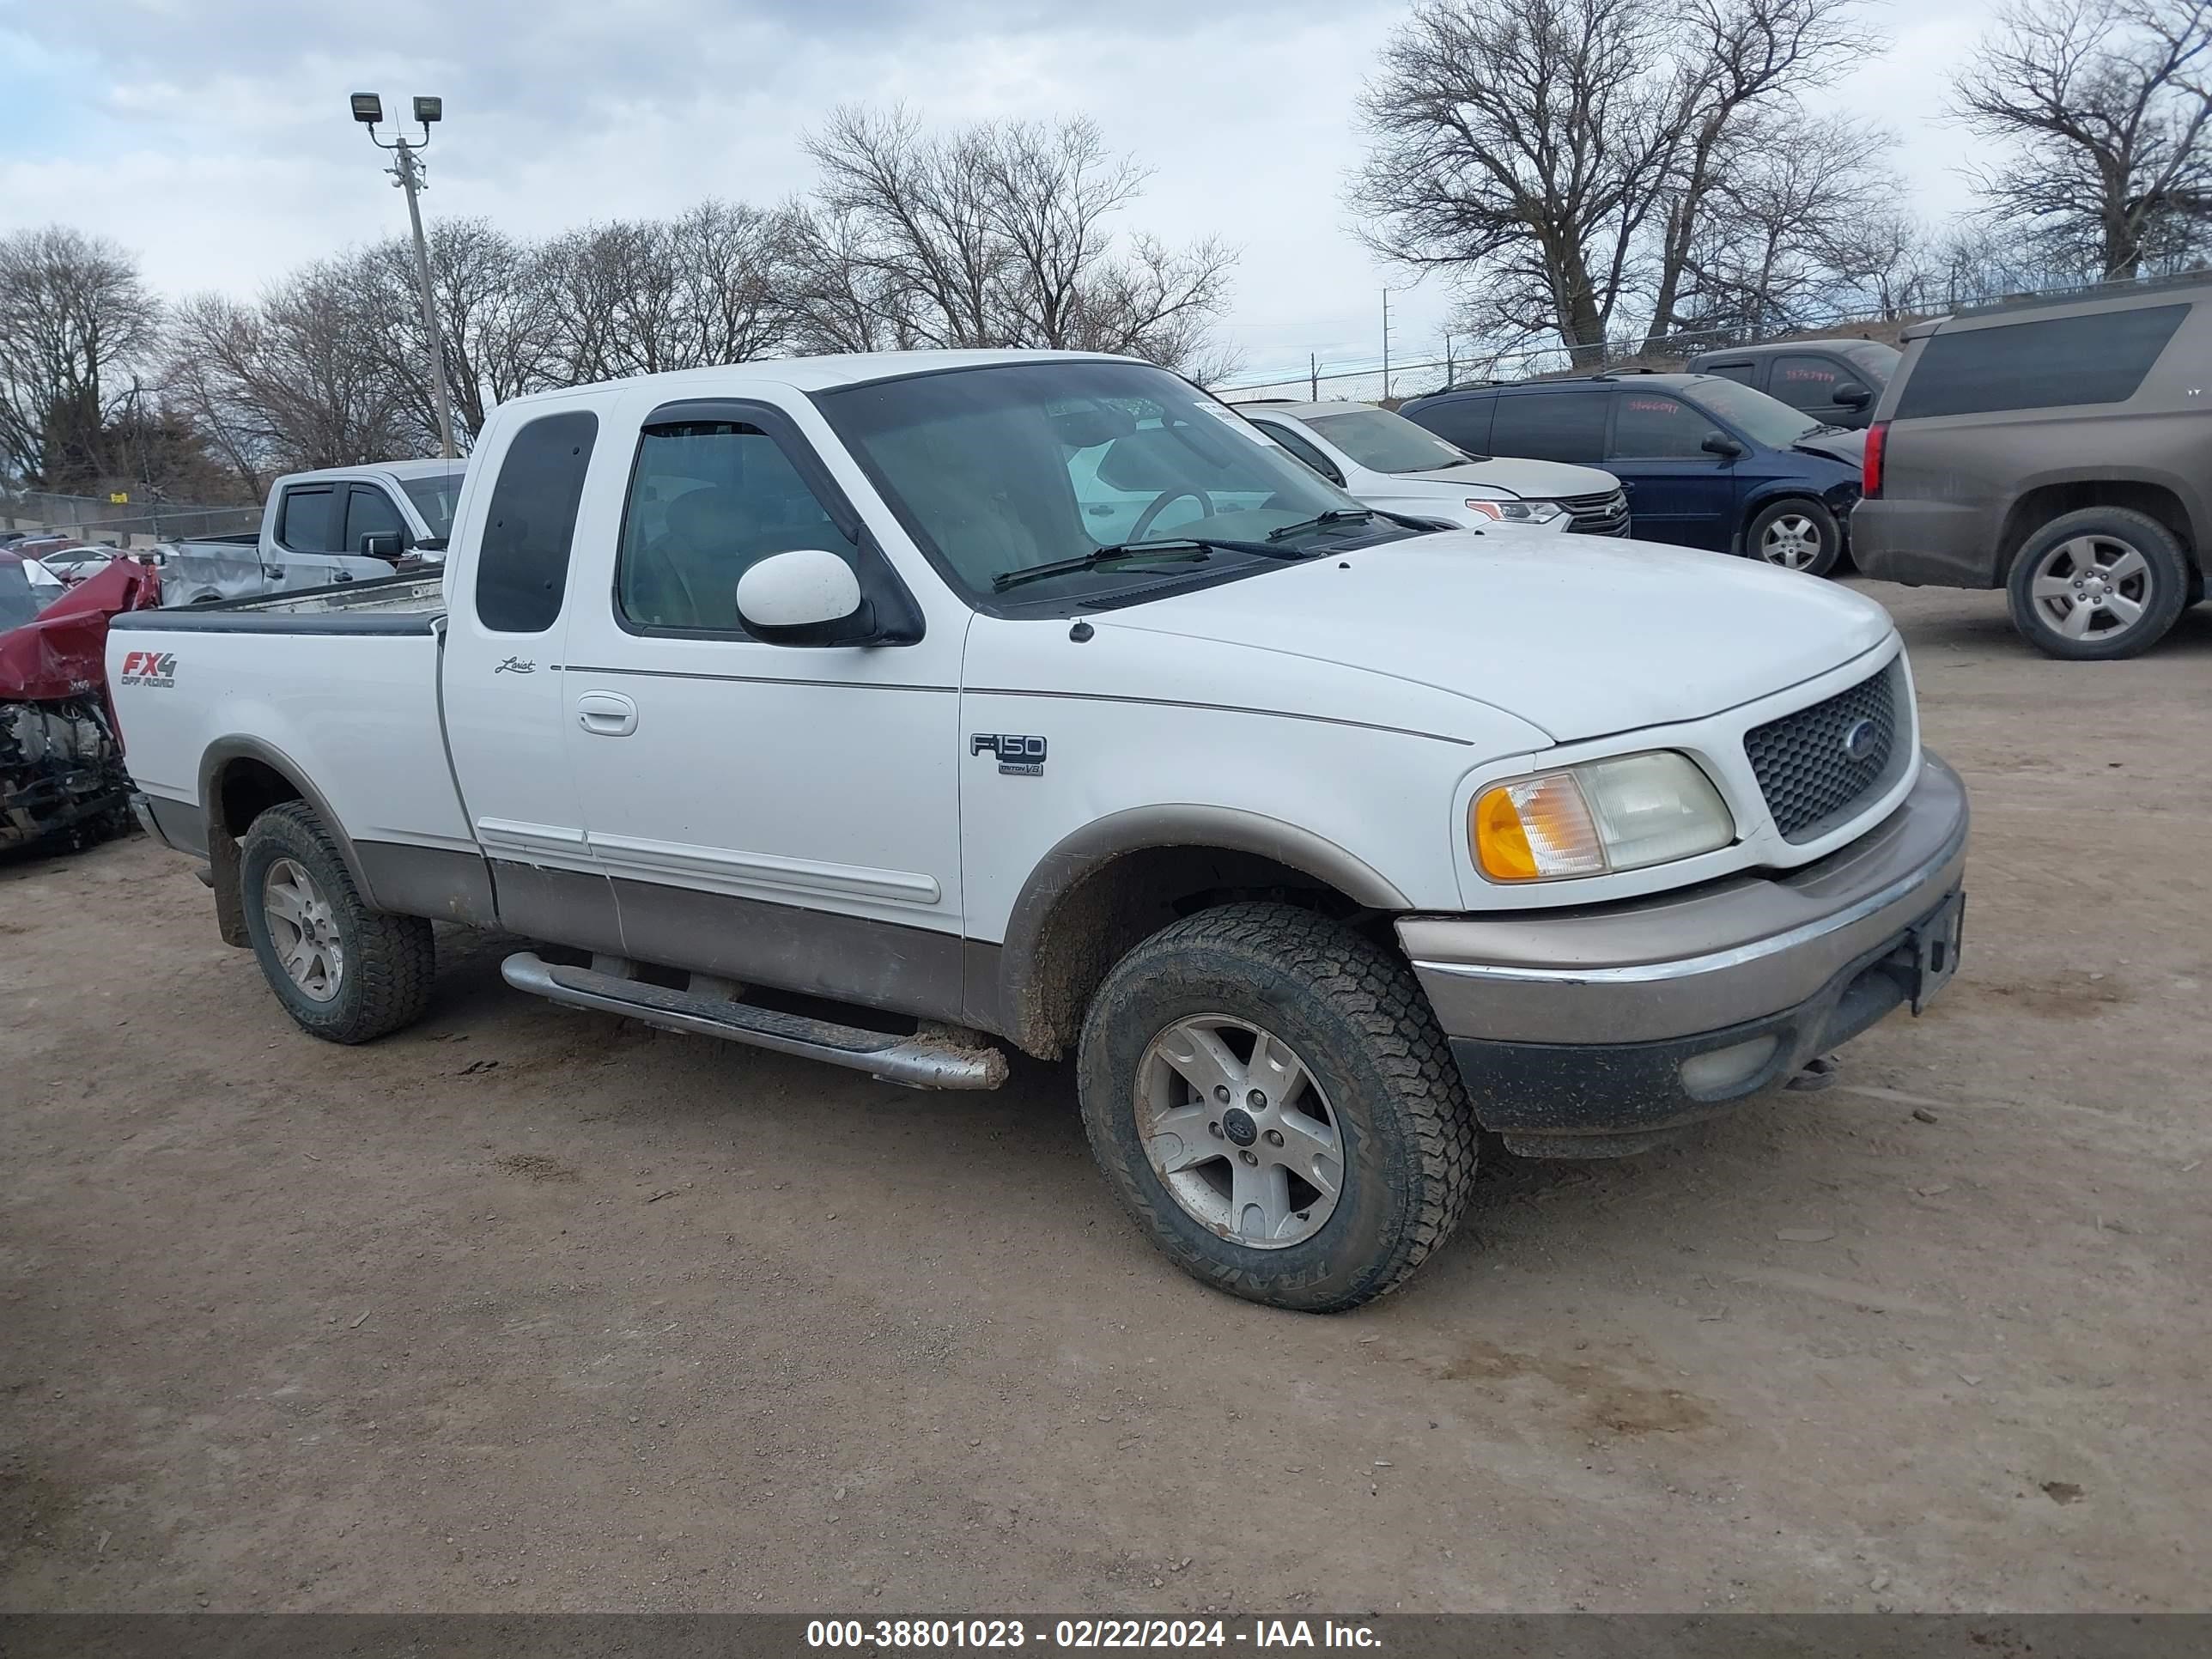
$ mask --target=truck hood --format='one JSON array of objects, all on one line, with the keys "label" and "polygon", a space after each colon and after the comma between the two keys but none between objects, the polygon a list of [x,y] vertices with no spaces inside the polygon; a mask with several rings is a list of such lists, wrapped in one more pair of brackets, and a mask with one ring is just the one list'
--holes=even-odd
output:
[{"label": "truck hood", "polygon": [[1711,715],[1830,671],[1882,643],[1894,629],[1880,605],[1825,580],[1729,556],[1629,540],[1450,532],[1315,559],[1199,591],[1095,614],[1098,628],[1140,631],[1261,651],[1364,672],[1508,712],[1561,743]]},{"label": "truck hood", "polygon": [[1433,482],[1454,488],[1473,484],[1510,490],[1524,499],[1540,500],[1611,494],[1620,486],[1613,475],[1598,469],[1555,462],[1517,458],[1495,458],[1490,460],[1397,477],[1406,482]]}]

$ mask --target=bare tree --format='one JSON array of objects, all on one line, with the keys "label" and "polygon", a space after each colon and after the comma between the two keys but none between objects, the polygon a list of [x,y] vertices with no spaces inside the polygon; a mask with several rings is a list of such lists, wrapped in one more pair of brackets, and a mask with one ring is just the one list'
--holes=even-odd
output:
[{"label": "bare tree", "polygon": [[364,313],[356,272],[346,261],[307,266],[273,287],[251,307],[215,295],[188,301],[179,311],[165,381],[171,406],[189,413],[210,434],[210,447],[241,471],[264,480],[271,471],[349,465],[390,458],[406,451],[404,398],[388,370],[386,350]]},{"label": "bare tree", "polygon": [[1854,242],[1894,196],[1894,185],[1875,166],[1893,142],[1887,133],[1847,117],[1813,118],[1786,109],[1753,114],[1741,124],[1722,157],[1724,163],[1708,202],[1704,230],[1684,258],[1686,313],[1680,319],[1705,335],[1750,339],[1805,326],[1847,307],[1853,296],[1850,267],[1867,264],[1867,248]]},{"label": "bare tree", "polygon": [[1654,0],[1424,0],[1391,42],[1360,106],[1375,147],[1352,185],[1352,202],[1368,219],[1362,235],[1382,256],[1419,270],[1442,270],[1482,289],[1468,325],[1482,336],[1555,334],[1579,362],[1595,357],[1635,283],[1647,223],[1664,196],[1696,82],[1654,66],[1668,61],[1668,24]]},{"label": "bare tree", "polygon": [[807,145],[822,170],[817,210],[802,217],[796,239],[809,331],[943,347],[1029,346],[1132,351],[1179,367],[1192,367],[1224,301],[1231,254],[1212,240],[1176,249],[1141,235],[1121,246],[1109,222],[1139,196],[1147,174],[1129,159],[1112,155],[1091,121],[983,123],[943,136],[930,135],[903,110],[879,115],[853,108],[839,110]]},{"label": "bare tree", "polygon": [[2107,278],[2126,278],[2201,252],[2212,208],[2212,0],[2010,0],[1954,88],[1954,113],[1971,131],[2014,147],[2013,158],[1976,173],[1986,218],[2025,227],[2053,264]]},{"label": "bare tree", "polygon": [[144,288],[133,258],[114,244],[68,228],[53,226],[0,236],[0,463],[20,477],[52,486],[84,482],[114,470],[103,439],[118,392],[117,374],[143,362],[155,346],[161,325],[161,305]]},{"label": "bare tree", "polygon": [[1747,158],[1742,128],[1765,107],[1831,81],[1847,66],[1848,55],[1878,48],[1851,15],[1857,0],[1692,0],[1680,29],[1681,60],[1692,77],[1692,90],[1659,238],[1658,270],[1647,348],[1683,324],[1676,311],[1694,249],[1710,232],[1709,214],[1716,192],[1726,191],[1735,167]]},{"label": "bare tree", "polygon": [[[434,303],[458,437],[465,444],[480,431],[489,410],[501,401],[550,384],[555,311],[534,251],[480,218],[438,222],[427,235]],[[439,441],[434,396],[427,367],[428,357],[411,246],[396,237],[374,246],[354,263],[354,294],[399,400],[413,445],[428,453]]]}]

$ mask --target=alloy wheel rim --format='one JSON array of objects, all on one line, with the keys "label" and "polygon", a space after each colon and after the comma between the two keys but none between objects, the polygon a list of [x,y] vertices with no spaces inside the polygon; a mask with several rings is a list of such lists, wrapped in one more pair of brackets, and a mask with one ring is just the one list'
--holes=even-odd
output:
[{"label": "alloy wheel rim", "polygon": [[2070,538],[2049,550],[2038,562],[2030,581],[2030,602],[2039,620],[2058,635],[2070,640],[2103,640],[2123,634],[2137,624],[2149,606],[2152,576],[2150,566],[2141,552],[2128,542],[2107,535],[2090,534]]},{"label": "alloy wheel rim", "polygon": [[1768,525],[1761,538],[1761,552],[1765,560],[1790,569],[1806,569],[1817,561],[1821,552],[1821,538],[1818,526],[1805,514],[1784,514]]},{"label": "alloy wheel rim", "polygon": [[343,981],[344,957],[331,903],[312,875],[293,860],[280,857],[271,864],[264,882],[263,903],[272,945],[289,977],[303,995],[318,1003],[327,1003],[338,996]]},{"label": "alloy wheel rim", "polygon": [[1161,1031],[1147,1047],[1136,1071],[1136,1118],[1147,1158],[1166,1190],[1185,1213],[1225,1240],[1257,1249],[1284,1249],[1311,1238],[1328,1222],[1345,1185],[1345,1155],[1340,1121],[1317,1077],[1288,1043],[1255,1024],[1221,1013],[1188,1016]]}]

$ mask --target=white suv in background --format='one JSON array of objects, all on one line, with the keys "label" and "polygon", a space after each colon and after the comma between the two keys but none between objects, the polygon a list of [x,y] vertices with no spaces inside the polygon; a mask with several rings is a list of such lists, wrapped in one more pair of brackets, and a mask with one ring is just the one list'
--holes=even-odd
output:
[{"label": "white suv in background", "polygon": [[1236,404],[1237,411],[1310,466],[1364,504],[1382,510],[1443,519],[1459,526],[1479,528],[1496,523],[1619,537],[1629,534],[1630,517],[1624,492],[1615,477],[1599,469],[1537,460],[1473,456],[1390,410],[1352,402],[1297,403],[1267,401]]}]

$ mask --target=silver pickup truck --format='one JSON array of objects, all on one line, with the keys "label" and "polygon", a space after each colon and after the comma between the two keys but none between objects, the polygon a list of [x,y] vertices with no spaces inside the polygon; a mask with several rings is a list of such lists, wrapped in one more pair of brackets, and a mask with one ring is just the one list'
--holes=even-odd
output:
[{"label": "silver pickup truck", "polygon": [[164,605],[187,606],[386,578],[410,557],[441,557],[466,467],[465,459],[386,462],[286,475],[272,483],[258,534],[182,540],[162,560]]}]

